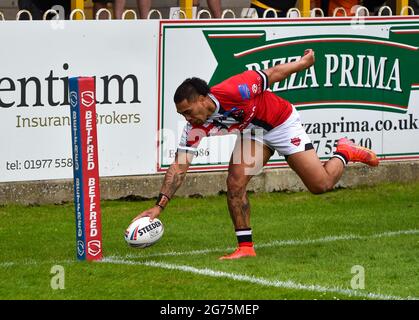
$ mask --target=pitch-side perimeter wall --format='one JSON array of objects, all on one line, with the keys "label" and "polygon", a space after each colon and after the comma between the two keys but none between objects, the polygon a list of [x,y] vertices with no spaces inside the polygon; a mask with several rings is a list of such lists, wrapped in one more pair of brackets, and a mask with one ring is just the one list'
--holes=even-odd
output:
[{"label": "pitch-side perimeter wall", "polygon": [[[88,21],[6,21],[0,24],[3,45],[0,51],[0,181],[3,190],[10,187],[9,182],[37,181],[43,183],[72,178],[71,140],[68,78],[74,76],[96,76],[100,176],[105,177],[146,176],[164,172],[172,161],[185,120],[175,112],[172,96],[177,86],[187,77],[199,76],[213,85],[232,75],[250,69],[257,70],[299,59],[307,47],[316,51],[316,63],[313,67],[271,87],[272,91],[292,102],[299,111],[306,128],[321,159],[329,158],[338,138],[346,136],[378,153],[383,163],[418,160],[419,154],[419,16],[392,17],[253,20],[198,20],[183,22],[170,20]],[[214,171],[225,170],[235,140],[234,136],[204,138],[190,171]],[[268,164],[271,168],[287,166],[283,158],[275,154]]]}]

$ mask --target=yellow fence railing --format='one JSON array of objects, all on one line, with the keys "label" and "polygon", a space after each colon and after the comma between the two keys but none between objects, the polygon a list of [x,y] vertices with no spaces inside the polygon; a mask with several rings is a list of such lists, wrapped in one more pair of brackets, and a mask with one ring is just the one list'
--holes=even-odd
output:
[{"label": "yellow fence railing", "polygon": [[[76,9],[80,9],[80,10],[84,11],[84,0],[71,0],[71,9],[72,11]],[[83,17],[79,14],[76,14],[74,19],[77,20],[81,20],[82,18]]]},{"label": "yellow fence railing", "polygon": [[[179,5],[181,10],[185,12],[188,19],[193,19],[193,0],[179,0]],[[91,10],[92,6],[92,0],[71,0],[71,10],[78,9],[83,10],[87,9]],[[301,17],[310,17],[310,10],[311,0],[297,0],[297,7],[301,13]],[[396,8],[395,15],[409,15],[409,10],[406,9],[409,4],[409,0],[396,0]],[[81,15],[75,15],[76,20],[82,19]]]},{"label": "yellow fence railing", "polygon": [[310,0],[300,0],[297,2],[297,6],[301,13],[301,16],[304,17],[309,17],[310,15]]},{"label": "yellow fence railing", "polygon": [[193,5],[193,0],[179,0],[180,9],[184,11],[186,13],[186,17],[189,19],[192,19],[193,17],[193,13],[192,9]]},{"label": "yellow fence railing", "polygon": [[407,7],[409,2],[408,0],[397,0],[396,5],[396,15],[409,15],[408,10],[403,10],[405,11],[401,12],[403,8]]}]

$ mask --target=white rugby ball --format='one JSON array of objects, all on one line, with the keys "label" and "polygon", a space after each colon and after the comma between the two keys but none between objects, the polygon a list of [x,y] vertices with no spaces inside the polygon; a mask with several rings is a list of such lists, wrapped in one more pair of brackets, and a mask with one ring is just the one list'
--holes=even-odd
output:
[{"label": "white rugby ball", "polygon": [[158,241],[162,236],[164,232],[164,227],[161,221],[156,218],[150,222],[150,217],[143,217],[136,220],[129,225],[125,232],[125,239],[128,245],[132,247],[139,248],[144,248],[152,245]]}]

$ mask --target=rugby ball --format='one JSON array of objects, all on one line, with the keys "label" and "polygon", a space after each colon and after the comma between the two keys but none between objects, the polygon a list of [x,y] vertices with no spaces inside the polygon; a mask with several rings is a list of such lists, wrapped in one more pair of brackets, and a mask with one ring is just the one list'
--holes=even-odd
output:
[{"label": "rugby ball", "polygon": [[143,217],[136,220],[129,225],[125,232],[125,239],[128,245],[132,247],[139,248],[145,248],[150,246],[157,242],[162,236],[164,232],[164,227],[161,221],[156,218],[150,222],[150,217]]}]

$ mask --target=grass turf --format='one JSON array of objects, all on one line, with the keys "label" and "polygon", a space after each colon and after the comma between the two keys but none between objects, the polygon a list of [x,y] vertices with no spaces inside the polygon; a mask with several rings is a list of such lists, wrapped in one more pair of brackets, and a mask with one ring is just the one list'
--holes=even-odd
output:
[{"label": "grass turf", "polygon": [[[250,194],[252,228],[258,256],[234,261],[219,261],[218,257],[236,246],[234,231],[228,213],[225,196],[198,198],[175,198],[160,218],[165,226],[165,234],[157,244],[146,249],[130,249],[123,240],[124,230],[136,214],[152,205],[155,201],[102,201],[102,215],[104,256],[123,261],[119,263],[86,263],[77,261],[75,251],[75,221],[73,204],[36,206],[9,205],[0,207],[0,299],[364,299],[367,293],[381,294],[385,297],[419,297],[419,255],[419,183],[405,184],[389,184],[351,189],[341,189],[321,195],[313,195],[306,192],[294,193],[272,193]],[[257,278],[272,284],[280,280],[283,285],[288,281],[306,286],[302,288],[265,285],[224,277],[218,277],[183,271],[143,265],[150,261],[173,266],[188,266],[214,274],[220,272]],[[51,268],[55,265],[63,265],[65,272],[65,290],[51,289]],[[352,290],[351,281],[356,274],[351,273],[351,267],[361,265],[365,271],[365,289]],[[207,253],[185,254],[191,250],[211,249]],[[344,288],[362,294],[358,296],[345,293]],[[328,236],[363,236],[343,239]],[[306,290],[309,285],[320,286],[313,290]],[[392,234],[387,232],[407,231],[411,232]],[[177,255],[159,255],[177,251]],[[320,287],[333,289],[324,293]]]}]

